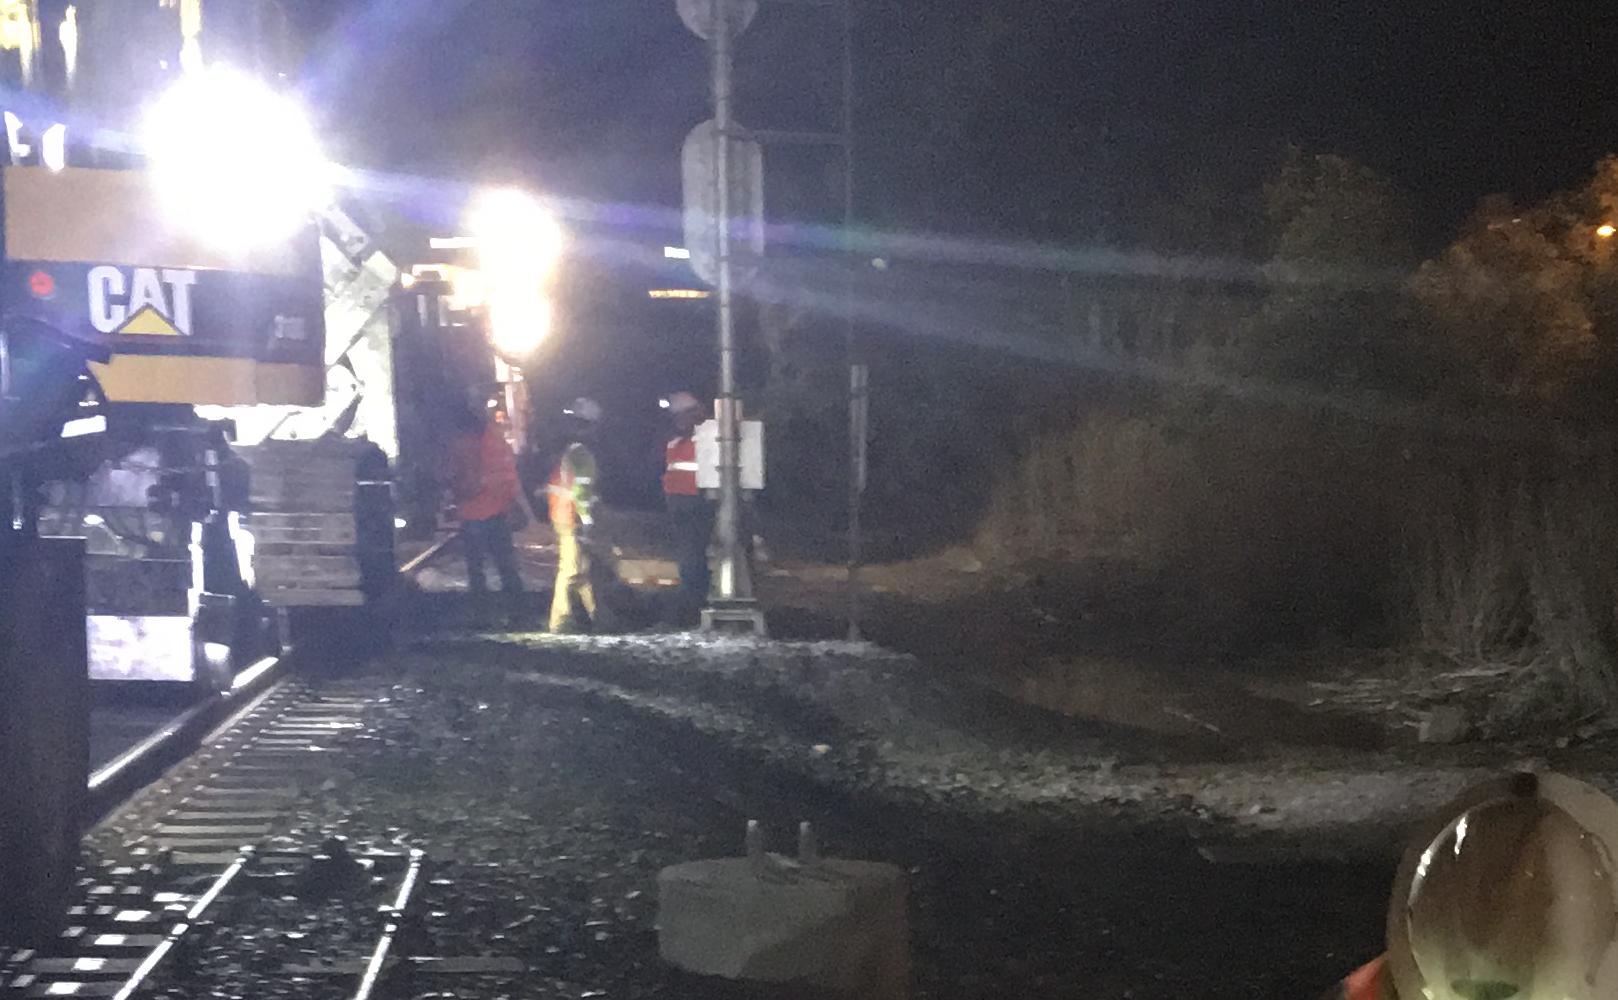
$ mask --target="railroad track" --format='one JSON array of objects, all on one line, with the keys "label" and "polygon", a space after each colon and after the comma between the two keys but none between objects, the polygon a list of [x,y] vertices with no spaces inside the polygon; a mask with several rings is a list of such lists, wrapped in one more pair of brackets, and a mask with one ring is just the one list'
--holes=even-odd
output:
[{"label": "railroad track", "polygon": [[[282,979],[295,986],[328,979],[323,992],[366,1000],[381,996],[387,973],[397,965],[396,948],[419,896],[425,857],[421,851],[360,855],[258,851],[247,846],[221,870],[190,875],[200,892],[155,891],[149,886],[106,880],[91,890],[112,901],[77,907],[57,949],[51,954],[21,956],[6,988],[10,995],[33,997],[106,997],[127,1000],[150,990],[182,996],[233,995],[254,981]],[[371,910],[350,920],[352,924],[380,924],[369,950],[354,950],[350,960],[323,955],[302,964],[286,963],[277,969],[253,968],[239,954],[286,922],[283,914],[262,912],[269,893],[286,889],[305,892],[310,885],[328,881],[352,881],[350,869],[363,884],[350,887],[350,909]],[[321,942],[307,931],[283,928],[285,935],[309,942],[304,951],[315,952]],[[200,866],[154,869],[157,873],[186,881],[186,872]],[[340,948],[351,948],[362,932],[343,926]],[[346,979],[358,984],[345,989],[335,981]],[[384,902],[366,906],[382,891]],[[128,874],[151,874],[137,869]]]},{"label": "railroad track", "polygon": [[338,839],[302,845],[290,828],[300,800],[313,789],[343,779],[342,753],[364,734],[363,709],[374,693],[354,684],[315,684],[289,679],[274,684],[203,740],[202,749],[123,806],[91,834],[103,847],[104,860],[81,879],[79,902],[67,914],[66,926],[51,946],[0,958],[0,996],[132,998],[137,995],[240,996],[245,983],[286,982],[300,995],[352,996],[364,1000],[384,996],[394,971],[507,975],[523,969],[511,960],[406,956],[400,947],[414,935],[411,916],[423,896],[427,856],[409,848],[353,853]]}]

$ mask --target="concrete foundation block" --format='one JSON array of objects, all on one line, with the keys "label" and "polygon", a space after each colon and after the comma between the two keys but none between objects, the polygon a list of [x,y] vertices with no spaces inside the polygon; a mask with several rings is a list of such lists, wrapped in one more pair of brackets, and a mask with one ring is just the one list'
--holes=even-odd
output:
[{"label": "concrete foundation block", "polygon": [[909,947],[902,871],[889,864],[827,859],[804,864],[772,856],[701,861],[668,867],[659,874],[659,945],[663,959],[694,973],[740,980],[806,984],[831,996],[859,997],[863,1000],[905,1000],[909,993]]}]

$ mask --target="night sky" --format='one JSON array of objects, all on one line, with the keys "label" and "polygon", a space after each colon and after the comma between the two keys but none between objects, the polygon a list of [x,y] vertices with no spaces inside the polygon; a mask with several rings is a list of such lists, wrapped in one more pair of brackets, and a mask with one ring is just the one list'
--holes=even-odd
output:
[{"label": "night sky", "polygon": [[[1441,242],[1481,195],[1503,190],[1527,197],[1578,182],[1598,156],[1618,148],[1618,6],[1592,2],[1297,2],[1293,0],[1067,0],[864,0],[859,9],[861,215],[885,224],[1074,241],[1130,238],[1134,221],[1182,200],[1238,206],[1290,141],[1309,151],[1345,153],[1389,174],[1412,195],[1429,244]],[[299,0],[302,23],[317,39],[309,54],[312,100],[330,113],[335,146],[349,158],[398,169],[473,178],[517,173],[553,190],[599,201],[674,205],[679,195],[675,153],[685,130],[706,115],[705,66],[701,45],[678,21],[671,0]],[[809,124],[828,96],[812,15],[768,7],[739,45],[744,121],[754,125]]]},{"label": "night sky", "polygon": [[[1306,0],[1066,0],[858,0],[858,219],[878,234],[871,254],[904,258],[881,247],[882,233],[950,233],[969,251],[979,240],[1084,247],[1100,243],[1222,258],[1265,255],[1261,189],[1289,148],[1345,154],[1386,173],[1407,193],[1422,251],[1441,249],[1481,196],[1504,191],[1526,200],[1581,182],[1599,156],[1618,149],[1618,5],[1593,2],[1310,2]],[[577,241],[565,282],[573,300],[532,376],[544,415],[578,392],[604,401],[625,453],[609,457],[620,487],[655,500],[660,392],[714,390],[713,315],[706,302],[647,302],[647,287],[692,285],[688,269],[659,260],[661,244],[678,240],[679,146],[688,129],[709,115],[705,48],[679,22],[673,0],[284,0],[309,42],[303,83],[338,158],[396,174],[474,183],[519,181],[564,200]],[[838,81],[836,25],[817,12],[766,6],[738,46],[739,120],[754,127],[821,128],[833,124]],[[831,163],[771,152],[767,157],[768,210],[776,223],[825,215],[836,203]],[[454,229],[460,186],[424,184],[397,205],[435,230]],[[1049,279],[1036,270],[990,278],[1013,296],[1017,281]]]}]

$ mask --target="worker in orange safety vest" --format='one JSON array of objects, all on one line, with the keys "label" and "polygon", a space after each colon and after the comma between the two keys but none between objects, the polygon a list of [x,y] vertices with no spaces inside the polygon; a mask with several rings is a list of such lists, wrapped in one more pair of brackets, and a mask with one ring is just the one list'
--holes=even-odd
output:
[{"label": "worker in orange safety vest", "polygon": [[694,432],[706,415],[696,396],[686,392],[676,392],[665,401],[676,434],[666,444],[662,483],[678,568],[682,617],[691,617],[708,597],[710,576],[708,557],[714,522],[712,504],[698,488],[698,465]]},{"label": "worker in orange safety vest", "polygon": [[509,615],[515,620],[522,610],[523,583],[513,541],[513,523],[524,519],[528,511],[517,469],[515,457],[500,428],[488,419],[486,410],[469,405],[456,408],[451,414],[453,434],[448,450],[446,471],[464,548],[469,588],[480,616],[488,586],[484,566],[491,561],[497,571]]},{"label": "worker in orange safety vest", "polygon": [[[597,505],[597,463],[586,441],[592,439],[602,415],[601,407],[595,401],[580,397],[565,411],[569,420],[572,440],[557,462],[548,483],[550,521],[556,533],[558,546],[558,569],[549,620],[549,629],[553,632],[584,631],[596,624],[597,607],[590,575],[589,534],[594,525]],[[574,613],[575,602],[589,618],[583,623]]]},{"label": "worker in orange safety vest", "polygon": [[1618,803],[1591,785],[1561,775],[1521,773],[1474,788],[1459,799],[1412,843],[1398,872],[1387,922],[1387,952],[1344,980],[1329,996],[1349,1000],[1601,1000],[1618,997]]}]

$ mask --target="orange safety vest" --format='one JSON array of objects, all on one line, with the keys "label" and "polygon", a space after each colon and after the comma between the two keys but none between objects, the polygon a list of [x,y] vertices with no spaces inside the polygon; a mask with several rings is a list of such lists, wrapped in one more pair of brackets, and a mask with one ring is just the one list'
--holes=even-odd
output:
[{"label": "orange safety vest", "polygon": [[677,496],[698,496],[698,466],[696,454],[696,445],[693,435],[671,439],[666,445],[666,466],[662,479],[663,489],[666,495]]},{"label": "orange safety vest", "polygon": [[1334,997],[1343,1000],[1398,1000],[1387,965],[1386,955],[1382,955],[1361,967],[1344,979]]},{"label": "orange safety vest", "polygon": [[451,481],[460,518],[466,521],[480,521],[495,517],[505,512],[518,499],[521,489],[514,455],[498,428],[490,424],[478,436],[466,435],[455,440],[451,447]]}]

